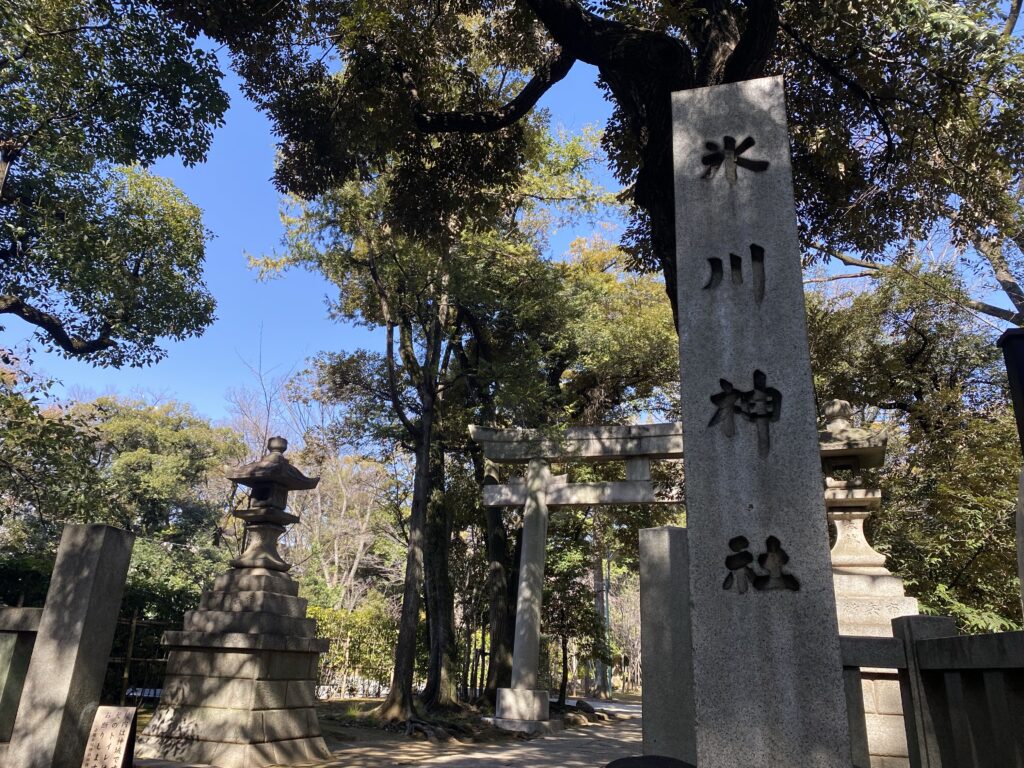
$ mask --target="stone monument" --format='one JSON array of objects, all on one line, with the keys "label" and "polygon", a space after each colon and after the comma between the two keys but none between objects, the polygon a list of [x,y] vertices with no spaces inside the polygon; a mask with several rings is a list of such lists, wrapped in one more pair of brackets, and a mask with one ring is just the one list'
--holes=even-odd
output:
[{"label": "stone monument", "polygon": [[[918,615],[918,600],[905,596],[903,581],[885,568],[885,556],[875,551],[865,537],[864,524],[881,505],[880,489],[864,486],[862,470],[880,467],[883,463],[887,439],[886,431],[852,427],[852,409],[847,401],[833,400],[824,406],[825,429],[819,433],[822,467],[825,477],[825,501],[828,518],[836,527],[836,540],[831,553],[840,634],[846,636],[892,637],[892,618]],[[872,768],[910,768],[898,674],[894,669],[863,668],[861,674],[868,747]]]},{"label": "stone monument", "polygon": [[68,525],[64,528],[35,640],[4,765],[14,768],[81,768],[88,736],[103,686],[134,541],[133,534],[107,525]]},{"label": "stone monument", "polygon": [[327,649],[328,641],[316,638],[316,620],[306,618],[306,601],[298,596],[298,584],[285,573],[292,567],[278,553],[277,540],[298,518],[286,510],[288,491],[313,489],[320,479],[306,477],[283,457],[288,443],[281,437],[270,438],[266,458],[228,472],[228,479],[251,489],[249,507],[233,513],[246,524],[246,549],[231,565],[231,570],[217,578],[213,590],[203,593],[199,610],[186,613],[184,631],[165,633],[162,641],[170,650],[162,695],[152,721],[140,737],[136,755],[185,762],[211,763],[223,768],[246,768],[327,759],[329,754],[319,728],[314,703],[319,654]]},{"label": "stone monument", "polygon": [[684,432],[697,766],[706,768],[790,766],[794,768],[851,768],[851,754],[820,468],[782,78],[771,78],[673,93],[674,155],[682,409]]}]

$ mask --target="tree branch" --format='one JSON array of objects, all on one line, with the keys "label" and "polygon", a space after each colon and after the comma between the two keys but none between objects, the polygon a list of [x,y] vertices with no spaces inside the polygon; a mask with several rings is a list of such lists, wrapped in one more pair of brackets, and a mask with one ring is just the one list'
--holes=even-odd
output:
[{"label": "tree branch", "polygon": [[1009,38],[1013,33],[1021,12],[1023,0],[1015,0],[1011,4],[1004,27],[1002,35],[1005,38]]},{"label": "tree branch", "polygon": [[0,296],[0,314],[12,314],[43,330],[52,342],[67,353],[74,356],[83,356],[116,346],[116,342],[111,337],[111,327],[109,322],[103,322],[96,337],[89,339],[69,334],[65,329],[61,320],[54,315],[27,304],[20,297],[6,294]]},{"label": "tree branch", "polygon": [[513,124],[529,112],[549,89],[567,75],[576,59],[563,48],[557,57],[541,66],[533,77],[516,97],[498,109],[488,111],[468,112],[423,112],[416,84],[410,72],[404,70],[399,73],[414,107],[414,117],[417,128],[427,133],[456,132],[479,133],[496,131]]},{"label": "tree branch", "polygon": [[744,29],[737,44],[726,62],[723,78],[723,82],[728,83],[749,79],[763,74],[776,42],[779,28],[779,13],[775,0],[743,0],[747,10]]},{"label": "tree branch", "polygon": [[805,279],[802,283],[807,284],[825,283],[843,279],[853,279],[865,277],[878,277],[878,270],[867,270],[855,273],[849,273],[818,277]]},{"label": "tree branch", "polygon": [[1003,253],[1001,240],[983,238],[975,244],[976,249],[989,263],[996,279],[1003,292],[1012,303],[1018,314],[1024,313],[1024,292],[1013,275]]},{"label": "tree branch", "polygon": [[0,205],[3,205],[4,191],[10,168],[21,153],[22,148],[12,141],[0,142]]},{"label": "tree branch", "polygon": [[[981,301],[968,298],[961,300],[953,300],[948,296],[944,297],[956,304],[979,313],[1019,326],[1024,325],[1024,310],[1014,302],[1015,309],[1006,309]],[[809,247],[829,257],[834,258],[844,264],[861,268],[867,271],[848,277],[869,276],[873,273],[878,274],[895,268],[891,266],[865,260],[832,249],[820,243],[811,243]],[[934,290],[936,288],[922,278],[922,282]],[[1008,290],[1004,287],[1007,296],[1013,300]],[[822,282],[822,280],[810,280],[806,282]],[[1022,290],[1013,282],[1018,291]]]},{"label": "tree branch", "polygon": [[673,72],[677,88],[689,87],[693,82],[693,62],[691,53],[683,42],[665,33],[633,27],[617,21],[605,19],[581,6],[576,0],[525,0],[527,4],[555,41],[577,59],[601,68],[642,67],[644,62],[652,62],[652,73],[664,79],[664,72]]},{"label": "tree branch", "polygon": [[376,263],[371,250],[368,261],[369,270],[377,291],[380,307],[386,330],[386,352],[385,356],[388,388],[388,394],[396,414],[403,426],[414,440],[419,440],[422,431],[412,421],[407,414],[398,389],[397,374],[394,356],[394,331],[395,325],[383,283],[377,270]]},{"label": "tree branch", "polygon": [[882,270],[885,265],[858,258],[842,252],[837,251],[821,243],[815,242],[809,244],[809,247],[831,258],[834,258],[848,266],[853,266],[865,269],[878,270]]}]

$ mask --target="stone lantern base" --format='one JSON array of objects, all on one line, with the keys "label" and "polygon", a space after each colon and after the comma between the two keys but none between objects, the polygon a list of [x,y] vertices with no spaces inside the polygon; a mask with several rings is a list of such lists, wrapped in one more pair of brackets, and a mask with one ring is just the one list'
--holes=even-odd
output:
[{"label": "stone lantern base", "polygon": [[298,584],[284,573],[260,568],[233,569],[217,579],[213,590],[203,593],[199,610],[186,613],[184,631],[165,633],[162,642],[171,649],[162,694],[154,717],[138,740],[137,757],[210,764],[225,768],[259,768],[270,765],[320,761],[331,757],[321,734],[314,707],[319,653],[327,650],[328,641],[316,638],[316,620],[306,618],[306,600],[297,597]]}]

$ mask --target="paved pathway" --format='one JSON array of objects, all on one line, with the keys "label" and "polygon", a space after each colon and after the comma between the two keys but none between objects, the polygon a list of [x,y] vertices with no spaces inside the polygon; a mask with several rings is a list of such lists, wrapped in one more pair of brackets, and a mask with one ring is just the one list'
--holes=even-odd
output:
[{"label": "paved pathway", "polygon": [[447,768],[496,768],[500,766],[539,768],[601,768],[616,758],[640,754],[642,743],[640,705],[593,701],[595,706],[617,716],[615,721],[571,728],[556,734],[532,739],[519,739],[483,744],[432,744],[422,741],[397,742],[393,739],[374,738],[381,733],[367,729],[353,729],[348,732],[365,731],[368,738],[357,737],[356,741],[341,745],[331,744],[334,760],[320,764],[316,768],[389,768],[393,766],[443,766]]},{"label": "paved pathway", "polygon": [[[395,768],[402,766],[414,766],[454,768],[494,768],[511,766],[517,768],[601,768],[614,759],[642,753],[640,705],[591,701],[594,706],[615,716],[616,720],[571,728],[553,735],[529,739],[513,738],[482,744],[461,744],[454,741],[436,744],[421,740],[412,740],[400,734],[367,728],[343,728],[336,730],[323,720],[325,735],[334,756],[331,761],[315,764],[315,768]],[[192,768],[184,764],[150,760],[135,760],[136,768]],[[303,768],[314,768],[310,763]]]}]

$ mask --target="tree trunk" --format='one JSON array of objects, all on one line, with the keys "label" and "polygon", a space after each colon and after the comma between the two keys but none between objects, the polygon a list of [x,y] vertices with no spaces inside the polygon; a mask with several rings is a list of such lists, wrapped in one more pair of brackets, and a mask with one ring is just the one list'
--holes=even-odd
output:
[{"label": "tree trunk", "polygon": [[[607,647],[605,586],[604,565],[600,546],[595,546],[593,569],[594,604],[596,612],[599,618],[602,647]],[[606,698],[610,697],[609,672],[608,666],[602,660],[595,660],[595,671],[596,675],[594,696],[598,698]]]},{"label": "tree trunk", "polygon": [[429,710],[450,710],[459,706],[457,683],[458,658],[454,614],[454,596],[449,573],[449,559],[452,524],[451,507],[444,502],[443,494],[445,469],[443,447],[435,443],[430,453],[430,471],[432,491],[426,510],[424,562],[425,572],[425,588],[429,617],[430,653],[426,684],[421,698]]},{"label": "tree trunk", "polygon": [[564,635],[560,639],[561,644],[562,664],[562,672],[558,700],[557,704],[559,708],[564,709],[566,702],[567,689],[569,677],[568,648],[568,636]]},{"label": "tree trunk", "polygon": [[[512,657],[512,644],[514,640],[514,598],[510,600],[510,595],[514,595],[510,582],[513,570],[509,550],[508,537],[500,508],[483,508],[486,525],[486,550],[488,561],[489,619],[489,660],[485,687],[483,694],[492,706],[496,701],[496,692],[499,687],[509,687],[511,683]],[[481,486],[498,484],[497,467],[474,452],[473,457],[477,481]]]},{"label": "tree trunk", "polygon": [[[491,601],[489,613],[490,625],[490,655],[485,696],[492,705],[496,703],[497,688],[511,686],[512,663],[515,638],[515,627],[519,572],[519,561],[521,554],[521,529],[516,536],[510,557],[508,546],[508,536],[499,510],[493,510],[497,515],[497,520],[493,521],[496,533],[494,542],[488,541],[491,583]],[[493,523],[488,512],[488,527]]]},{"label": "tree trunk", "polygon": [[431,483],[429,453],[431,446],[431,415],[425,409],[422,436],[415,452],[414,486],[408,533],[409,537],[402,604],[391,685],[388,695],[377,711],[378,716],[389,721],[408,721],[413,714],[413,696],[412,687],[415,668],[416,634],[419,618],[420,586],[423,579],[424,555],[424,525],[427,505],[431,492]]}]

